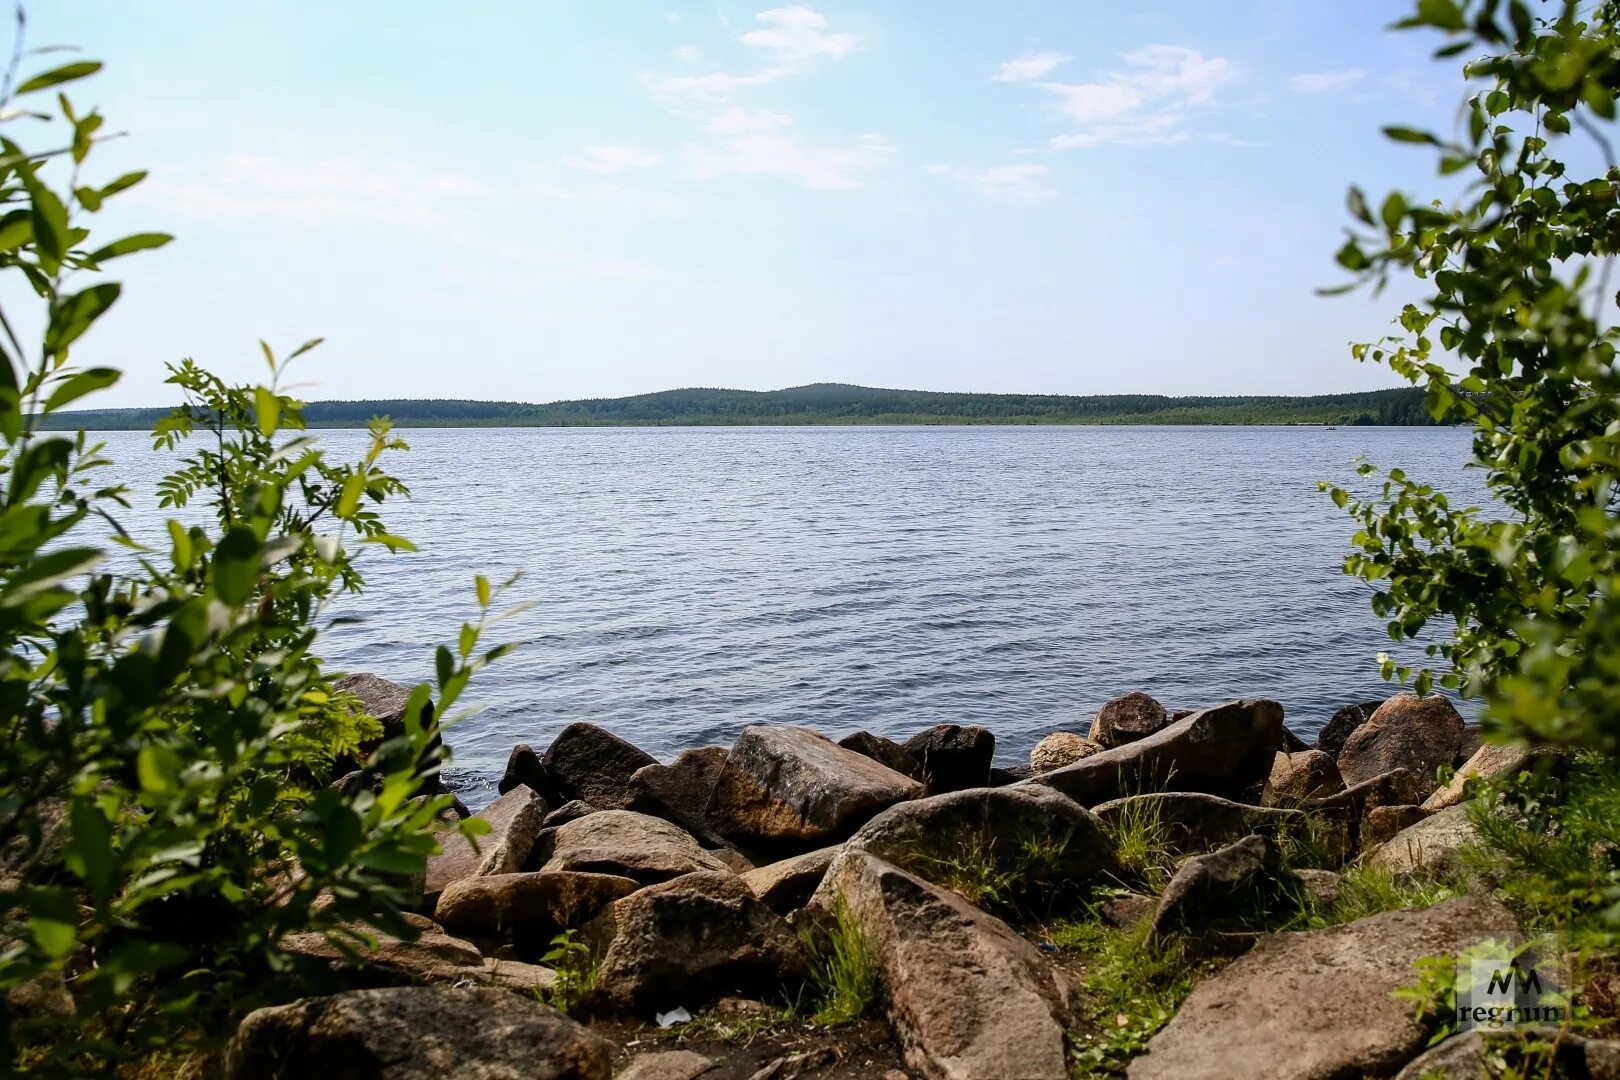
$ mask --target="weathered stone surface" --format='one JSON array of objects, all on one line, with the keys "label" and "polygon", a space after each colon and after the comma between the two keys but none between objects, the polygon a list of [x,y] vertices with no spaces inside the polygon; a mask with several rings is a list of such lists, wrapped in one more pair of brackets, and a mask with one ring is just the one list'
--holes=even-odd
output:
[{"label": "weathered stone surface", "polygon": [[1109,897],[1097,905],[1097,915],[1106,923],[1119,929],[1128,929],[1153,914],[1158,902],[1155,897],[1130,892],[1120,896]]},{"label": "weathered stone surface", "polygon": [[1340,815],[1350,843],[1344,854],[1348,855],[1363,846],[1360,835],[1368,815],[1379,807],[1413,805],[1421,802],[1428,788],[1421,779],[1409,769],[1396,769],[1360,783],[1334,795],[1305,801],[1302,808],[1314,816],[1325,817]]},{"label": "weathered stone surface", "polygon": [[558,975],[553,969],[534,964],[502,958],[486,957],[483,964],[485,976],[480,980],[469,978],[457,981],[457,985],[465,985],[473,982],[502,988],[534,997],[537,992],[548,992],[555,984]]},{"label": "weathered stone surface", "polygon": [[490,832],[471,840],[452,829],[438,833],[441,852],[428,858],[424,896],[432,903],[450,883],[469,877],[517,872],[522,867],[540,833],[547,808],[543,797],[524,785],[507,792],[474,817],[490,823]]},{"label": "weathered stone surface", "polygon": [[1469,895],[1426,909],[1384,913],[1326,930],[1268,935],[1226,968],[1198,983],[1170,1023],[1151,1040],[1147,1053],[1130,1063],[1129,1080],[1184,1080],[1189,1077],[1243,1077],[1247,1080],[1290,1080],[1391,1075],[1420,1051],[1429,1033],[1425,1022],[1415,1019],[1410,1003],[1391,996],[1396,988],[1416,982],[1415,962],[1425,956],[1456,952],[1476,943],[1482,935],[1510,939],[1518,934],[1512,916],[1495,901]]},{"label": "weathered stone surface", "polygon": [[542,871],[567,871],[622,876],[648,885],[685,874],[703,871],[731,872],[725,862],[701,848],[695,839],[679,827],[661,819],[627,810],[604,810],[565,824],[541,839]]},{"label": "weathered stone surface", "polygon": [[1112,842],[1096,817],[1060,793],[1034,785],[1017,785],[1009,787],[969,789],[896,805],[869,821],[844,845],[850,850],[863,850],[925,880],[948,886],[951,865],[987,863],[1008,874],[1013,888],[1044,894],[1090,882],[1119,869]]},{"label": "weathered stone surface", "polygon": [[557,798],[556,790],[544,768],[540,754],[527,744],[518,744],[512,749],[502,776],[497,786],[498,793],[503,795],[519,785],[524,785],[551,800]]},{"label": "weathered stone surface", "polygon": [[[1492,1034],[1476,1030],[1452,1036],[1415,1059],[1397,1074],[1394,1080],[1477,1080],[1498,1075],[1489,1064],[1493,1048],[1510,1050],[1527,1032],[1522,1028],[1517,1031]],[[1588,1080],[1620,1080],[1620,1042],[1588,1039],[1574,1033],[1548,1029],[1540,1033],[1544,1042],[1558,1046],[1555,1056],[1556,1071],[1550,1075]]]},{"label": "weathered stone surface", "polygon": [[642,889],[608,906],[586,926],[583,936],[597,958],[597,986],[603,1000],[617,1007],[639,1011],[701,1004],[724,993],[777,995],[806,968],[806,959],[797,935],[735,876],[728,873],[696,873]]},{"label": "weathered stone surface", "polygon": [[1051,732],[1031,751],[1030,766],[1034,774],[1045,773],[1102,752],[1103,747],[1091,739],[1073,732]]},{"label": "weathered stone surface", "polygon": [[748,856],[736,848],[721,841],[717,846],[706,848],[709,854],[723,863],[731,872],[740,876],[758,868],[757,864]]},{"label": "weathered stone surface", "polygon": [[1435,773],[1439,766],[1452,764],[1460,746],[1463,728],[1462,718],[1448,699],[1439,695],[1419,696],[1402,693],[1387,700],[1360,726],[1350,734],[1336,760],[1346,784],[1353,785],[1398,768],[1407,768],[1423,780],[1431,791],[1436,786]]},{"label": "weathered stone surface", "polygon": [[1285,725],[1280,732],[1279,752],[1287,754],[1294,754],[1313,748]]},{"label": "weathered stone surface", "polygon": [[1038,951],[998,920],[960,899],[864,851],[847,850],[836,858],[814,902],[828,911],[840,896],[876,956],[891,1022],[900,1039],[909,1065],[926,1077],[953,1080],[1064,1080],[1068,1074],[1063,1034],[1072,1004],[1067,980],[1046,964]]},{"label": "weathered stone surface", "polygon": [[1178,790],[1232,796],[1268,778],[1284,714],[1278,702],[1262,699],[1245,699],[1203,710],[1176,722],[1151,735],[1034,778],[1031,783],[1053,787],[1088,807],[1131,793],[1156,790],[1171,786]]},{"label": "weathered stone surface", "polygon": [[739,735],[720,774],[708,811],[708,819],[721,834],[738,842],[802,848],[817,847],[846,835],[888,806],[923,794],[921,784],[857,752],[839,746],[815,732],[801,727],[749,726]]},{"label": "weathered stone surface", "polygon": [[1459,768],[1471,758],[1485,743],[1484,734],[1479,724],[1465,722],[1462,738],[1454,764]]},{"label": "weathered stone surface", "polygon": [[1270,775],[1270,801],[1276,804],[1293,805],[1310,798],[1319,798],[1345,790],[1346,785],[1333,758],[1321,751],[1308,749],[1294,753],[1277,753]]},{"label": "weathered stone surface", "polygon": [[1368,811],[1362,822],[1360,834],[1360,842],[1363,850],[1370,850],[1384,843],[1406,828],[1423,820],[1430,815],[1419,806],[1406,805],[1402,806],[1379,806]]},{"label": "weathered stone surface", "polygon": [[322,932],[310,931],[288,935],[282,939],[281,949],[288,954],[327,962],[335,969],[353,975],[361,985],[369,986],[458,981],[469,974],[482,971],[484,959],[479,950],[469,942],[450,936],[432,922],[419,917],[412,920],[418,929],[418,940],[408,941],[370,929],[356,927],[357,932],[376,938],[376,949],[368,949],[361,940],[344,937],[345,944],[363,961],[358,965]]},{"label": "weathered stone surface", "polygon": [[1272,835],[1288,832],[1303,833],[1307,823],[1306,815],[1299,810],[1261,807],[1197,793],[1170,792],[1126,797],[1098,805],[1092,811],[1100,822],[1113,827],[1134,816],[1139,820],[1157,820],[1165,842],[1176,851],[1186,855],[1212,851],[1256,832]]},{"label": "weathered stone surface", "polygon": [[1153,916],[1152,934],[1157,938],[1179,931],[1196,932],[1239,921],[1250,914],[1274,908],[1279,902],[1297,897],[1303,888],[1295,877],[1282,868],[1277,845],[1263,836],[1251,835],[1217,850],[1185,860],[1163,890]]},{"label": "weathered stone surface", "polygon": [[[335,771],[341,774],[360,769],[366,759],[385,742],[404,733],[404,711],[412,689],[370,673],[355,673],[342,678],[333,684],[333,690],[351,695],[358,699],[364,712],[378,720],[382,727],[381,736],[360,743],[358,758],[342,759],[335,763]],[[423,781],[417,794],[436,794],[445,790],[440,776],[436,772]],[[434,728],[434,705],[430,700],[424,708],[420,720],[426,726]],[[435,728],[429,745],[436,748],[443,742]]]},{"label": "weathered stone surface", "polygon": [[493,938],[515,935],[542,942],[565,929],[580,926],[609,903],[638,889],[642,883],[627,877],[594,873],[556,872],[526,872],[467,878],[449,885],[439,897],[434,914],[435,920],[454,933]]},{"label": "weathered stone surface", "polygon": [[656,760],[628,742],[593,724],[580,722],[569,725],[555,739],[542,758],[542,764],[561,801],[579,799],[602,809],[627,809],[631,800],[630,780],[636,771],[648,765],[657,764]]},{"label": "weathered stone surface", "polygon": [[288,1077],[363,1077],[379,1080],[525,1080],[610,1080],[611,1047],[605,1040],[547,1006],[504,990],[483,988],[405,987],[357,991],[256,1010],[243,1020],[226,1053],[225,1075],[231,1080],[283,1080]]},{"label": "weathered stone surface", "polygon": [[984,727],[940,723],[913,736],[904,745],[904,749],[918,761],[926,777],[929,793],[936,794],[987,786],[995,745],[994,735]]},{"label": "weathered stone surface", "polygon": [[1336,759],[1350,735],[1365,722],[1384,702],[1380,699],[1345,706],[1335,711],[1317,734],[1315,748]]},{"label": "weathered stone surface", "polygon": [[740,878],[754,895],[779,914],[785,914],[803,907],[819,885],[832,859],[840,848],[828,847],[775,862],[744,873]]},{"label": "weathered stone surface", "polygon": [[1090,729],[1090,739],[1105,750],[1113,749],[1144,738],[1165,728],[1170,722],[1168,715],[1161,704],[1145,692],[1134,692],[1109,700],[1096,714]]},{"label": "weathered stone surface", "polygon": [[1296,877],[1304,888],[1304,897],[1322,906],[1330,906],[1339,900],[1342,889],[1342,876],[1334,871],[1319,869],[1305,868],[1294,871]]},{"label": "weathered stone surface", "polygon": [[543,828],[554,829],[570,822],[597,812],[601,809],[581,800],[571,800],[547,814],[542,822]]},{"label": "weathered stone surface", "polygon": [[615,1080],[695,1080],[715,1067],[715,1061],[694,1052],[681,1050],[641,1055],[633,1059],[624,1070],[619,1073]]},{"label": "weathered stone surface", "polygon": [[1526,744],[1481,744],[1459,769],[1449,783],[1433,792],[1423,804],[1424,810],[1435,811],[1460,803],[1465,799],[1467,782],[1471,780],[1490,780],[1506,774],[1515,774],[1529,765],[1532,759],[1532,749]]},{"label": "weathered stone surface", "polygon": [[1463,868],[1459,858],[1459,850],[1478,841],[1478,834],[1467,818],[1468,804],[1458,804],[1440,811],[1398,832],[1368,857],[1372,864],[1397,873],[1409,872],[1421,869],[1437,873],[1460,872]]},{"label": "weathered stone surface", "polygon": [[838,745],[866,756],[895,771],[920,782],[926,779],[921,763],[900,744],[890,739],[861,730],[838,741]]},{"label": "weathered stone surface", "polygon": [[993,787],[1006,786],[1030,779],[1034,775],[1034,771],[1028,763],[1015,763],[1005,767],[992,766],[990,772],[989,785]]},{"label": "weathered stone surface", "polygon": [[724,768],[728,753],[726,747],[711,746],[682,751],[670,765],[653,764],[644,766],[633,774],[629,781],[628,809],[663,818],[681,827],[698,838],[709,838],[712,833],[706,818],[706,811],[720,773]]}]

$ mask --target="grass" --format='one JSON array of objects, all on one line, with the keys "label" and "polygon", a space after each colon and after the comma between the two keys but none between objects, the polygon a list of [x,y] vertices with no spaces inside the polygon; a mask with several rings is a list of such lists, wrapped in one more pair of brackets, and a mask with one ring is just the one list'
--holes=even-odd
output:
[{"label": "grass", "polygon": [[1331,903],[1321,904],[1307,900],[1295,929],[1319,929],[1340,925],[1373,915],[1397,910],[1425,908],[1467,892],[1466,884],[1461,878],[1431,875],[1398,875],[1371,864],[1357,863],[1346,868],[1341,875],[1338,898]]},{"label": "grass", "polygon": [[1044,897],[1050,897],[1060,892],[1067,874],[1062,861],[1072,839],[1072,829],[1049,835],[1027,833],[1003,845],[988,826],[953,831],[948,841],[919,834],[913,839],[906,867],[982,909],[1001,912],[1022,911]]},{"label": "grass", "polygon": [[760,1036],[772,1033],[799,1021],[802,1016],[800,1004],[796,1001],[784,1005],[766,1006],[757,1012],[720,1014],[711,1009],[699,1013],[679,1027],[678,1042],[715,1042],[738,1046],[746,1046]]},{"label": "grass", "polygon": [[818,939],[806,934],[805,944],[811,956],[810,987],[816,1001],[816,1010],[812,1018],[818,1025],[835,1026],[850,1023],[864,1016],[877,1002],[880,986],[876,957],[866,936],[841,896],[835,902],[824,937]]}]

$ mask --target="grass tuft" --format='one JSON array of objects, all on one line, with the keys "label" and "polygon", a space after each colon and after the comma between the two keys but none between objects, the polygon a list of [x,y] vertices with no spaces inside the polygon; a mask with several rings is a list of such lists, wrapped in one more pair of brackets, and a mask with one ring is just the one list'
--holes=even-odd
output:
[{"label": "grass tuft", "polygon": [[807,936],[804,940],[811,957],[810,984],[818,1007],[812,1018],[818,1024],[834,1026],[850,1023],[863,1017],[877,1003],[880,987],[876,957],[866,936],[841,896],[836,901],[824,937],[817,939]]}]

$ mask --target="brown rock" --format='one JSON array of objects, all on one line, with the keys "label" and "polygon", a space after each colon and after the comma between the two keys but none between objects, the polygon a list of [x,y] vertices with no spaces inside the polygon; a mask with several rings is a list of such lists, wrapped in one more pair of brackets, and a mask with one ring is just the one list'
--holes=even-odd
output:
[{"label": "brown rock", "polygon": [[716,783],[727,759],[728,751],[723,747],[702,747],[681,752],[670,765],[653,764],[644,766],[633,774],[629,781],[628,809],[664,818],[700,838],[709,838],[713,835],[706,818],[706,811]]},{"label": "brown rock", "polygon": [[1471,758],[1485,743],[1484,734],[1479,724],[1465,723],[1462,738],[1460,743],[1457,757],[1453,763],[1459,768]]},{"label": "brown rock", "polygon": [[634,1058],[623,1071],[618,1074],[616,1080],[695,1080],[715,1067],[715,1061],[691,1051],[678,1050],[642,1055]]},{"label": "brown rock", "polygon": [[426,872],[425,897],[431,904],[450,883],[469,877],[517,872],[524,864],[539,834],[547,808],[544,798],[525,786],[520,786],[505,794],[473,817],[489,823],[491,831],[471,841],[454,829],[439,832],[440,853],[429,857]]},{"label": "brown rock", "polygon": [[657,764],[656,760],[630,743],[595,725],[581,722],[569,725],[555,739],[542,758],[542,765],[561,800],[583,800],[601,809],[627,809],[631,798],[630,780],[636,771],[648,765]]},{"label": "brown rock", "polygon": [[1045,773],[1091,756],[1104,750],[1100,744],[1076,733],[1059,731],[1048,735],[1031,751],[1030,766],[1033,774]]},{"label": "brown rock", "polygon": [[1140,740],[1165,728],[1171,722],[1162,705],[1145,692],[1133,692],[1113,699],[1103,705],[1094,718],[1089,737],[1106,751]]},{"label": "brown rock", "polygon": [[1126,797],[1096,806],[1092,811],[1102,824],[1115,827],[1128,820],[1156,821],[1167,846],[1184,855],[1197,854],[1225,846],[1256,832],[1274,836],[1289,834],[1302,835],[1307,825],[1307,816],[1299,810],[1261,807],[1196,793],[1171,792]]},{"label": "brown rock", "polygon": [[1350,735],[1366,721],[1384,702],[1380,699],[1345,706],[1335,711],[1318,733],[1315,748],[1336,759]]},{"label": "brown rock", "polygon": [[1461,849],[1478,841],[1478,835],[1468,818],[1468,804],[1459,804],[1440,811],[1400,831],[1367,857],[1372,865],[1397,873],[1408,873],[1421,870],[1442,874],[1461,872],[1464,868],[1459,857]]},{"label": "brown rock", "polygon": [[1276,755],[1269,779],[1272,803],[1290,805],[1312,798],[1319,798],[1345,790],[1346,786],[1337,766],[1330,756],[1318,750],[1306,750],[1290,754],[1280,753]]},{"label": "brown rock", "polygon": [[1179,931],[1201,931],[1231,923],[1238,923],[1251,914],[1277,908],[1281,903],[1295,904],[1303,888],[1296,877],[1282,867],[1277,846],[1264,836],[1251,835],[1217,850],[1185,860],[1163,890],[1153,915],[1152,934],[1158,939]]},{"label": "brown rock", "polygon": [[597,812],[600,808],[595,807],[581,800],[572,800],[549,812],[543,820],[542,824],[544,829],[554,829],[570,822]]},{"label": "brown rock", "polygon": [[1351,733],[1336,761],[1346,783],[1353,785],[1398,768],[1407,768],[1423,780],[1431,791],[1438,785],[1435,774],[1438,767],[1452,765],[1461,742],[1463,721],[1449,700],[1437,694],[1421,698],[1411,694],[1399,694],[1382,704],[1366,722]]},{"label": "brown rock", "polygon": [[1328,906],[1337,902],[1342,892],[1342,875],[1329,870],[1306,868],[1294,871],[1296,877],[1303,886],[1305,897],[1319,905]]},{"label": "brown rock", "polygon": [[1450,782],[1437,790],[1423,803],[1425,810],[1436,811],[1462,802],[1466,795],[1467,784],[1470,780],[1488,781],[1504,775],[1516,774],[1531,764],[1534,753],[1526,744],[1481,744],[1458,770]]},{"label": "brown rock", "polygon": [[1097,914],[1103,921],[1116,928],[1129,929],[1152,915],[1159,901],[1153,897],[1128,891],[1124,895],[1109,897],[1097,905]]},{"label": "brown rock", "polygon": [[579,926],[611,902],[636,890],[642,883],[626,877],[593,873],[555,872],[526,872],[467,878],[449,885],[439,897],[435,910],[435,919],[448,930],[477,937],[494,938],[519,935],[532,942],[544,943],[563,930]]},{"label": "brown rock", "polygon": [[803,907],[819,885],[833,857],[840,849],[836,847],[829,847],[775,862],[744,873],[740,878],[751,892],[775,912],[783,915]]},{"label": "brown rock", "polygon": [[[359,984],[368,986],[457,981],[469,973],[482,971],[484,959],[478,949],[469,942],[447,935],[436,925],[424,919],[417,919],[418,938],[411,942],[370,928],[354,927],[354,934],[336,934],[331,938],[317,930],[286,935],[281,942],[281,950],[292,955],[326,962],[335,970],[352,976]],[[370,948],[358,934],[374,939],[376,948]]]},{"label": "brown rock", "polygon": [[[1512,1050],[1526,1032],[1521,1028],[1516,1031],[1491,1033],[1475,1030],[1452,1036],[1415,1059],[1397,1074],[1394,1080],[1473,1080],[1500,1075],[1495,1068],[1493,1050]],[[1557,1047],[1553,1054],[1556,1070],[1546,1075],[1594,1080],[1620,1080],[1620,1042],[1589,1039],[1571,1032],[1548,1029],[1538,1033],[1546,1044]]]},{"label": "brown rock", "polygon": [[987,786],[995,747],[995,736],[983,727],[940,723],[913,736],[904,745],[904,749],[917,760],[926,776],[929,793],[936,794]]},{"label": "brown rock", "polygon": [[517,744],[512,750],[503,774],[497,786],[498,793],[503,795],[518,786],[523,785],[550,800],[559,800],[555,788],[546,772],[540,755],[527,744]]},{"label": "brown rock", "polygon": [[1425,819],[1429,815],[1420,806],[1406,805],[1402,806],[1379,806],[1368,811],[1362,822],[1360,833],[1360,843],[1363,851],[1369,851],[1386,842],[1404,829]]},{"label": "brown rock", "polygon": [[540,870],[614,875],[649,884],[695,872],[708,871],[730,872],[725,862],[701,848],[696,840],[680,828],[664,820],[626,810],[603,810],[563,825],[541,841],[538,851],[543,861]]},{"label": "brown rock", "polygon": [[927,778],[922,766],[913,755],[898,743],[890,739],[867,732],[861,731],[840,739],[838,745],[866,756],[905,776],[921,782]]},{"label": "brown rock", "polygon": [[[389,740],[405,733],[404,714],[412,689],[369,673],[357,673],[343,677],[333,684],[334,691],[348,694],[358,699],[363,712],[379,721],[382,728],[381,735],[362,742],[357,758],[342,758],[333,764],[335,771],[341,775],[361,769],[366,759]],[[421,723],[433,731],[430,746],[436,749],[443,744],[435,726],[433,705],[430,700],[422,710]],[[435,771],[418,787],[417,794],[436,794],[445,790],[439,774]]]}]

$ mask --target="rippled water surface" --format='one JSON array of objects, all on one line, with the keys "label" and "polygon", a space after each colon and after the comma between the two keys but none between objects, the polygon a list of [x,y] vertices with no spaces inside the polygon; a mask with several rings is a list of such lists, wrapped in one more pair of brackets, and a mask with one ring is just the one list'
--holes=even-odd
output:
[{"label": "rippled water surface", "polygon": [[[411,682],[430,677],[432,653],[473,609],[472,576],[525,572],[512,597],[536,604],[498,632],[526,644],[473,683],[480,712],[452,730],[453,781],[474,806],[488,801],[512,743],[544,744],[570,721],[599,722],[663,759],[688,746],[727,741],[746,723],[807,723],[835,737],[863,727],[898,739],[935,722],[983,723],[996,733],[1001,762],[1020,761],[1047,731],[1083,727],[1103,700],[1144,688],[1173,710],[1251,694],[1279,698],[1295,731],[1312,733],[1338,705],[1387,693],[1371,657],[1390,644],[1367,606],[1367,587],[1340,574],[1352,523],[1315,489],[1317,479],[1349,480],[1357,453],[1479,501],[1478,474],[1463,472],[1468,433],[1445,428],[853,428],[416,430],[405,433],[414,450],[393,462],[415,497],[388,513],[389,524],[421,545],[418,555],[368,555],[369,592],[344,610],[365,622],[332,630],[324,652],[335,664]],[[166,464],[137,433],[112,434],[108,450],[149,488]],[[332,453],[358,452],[364,433],[322,432]],[[157,523],[148,497],[141,532]]]}]

